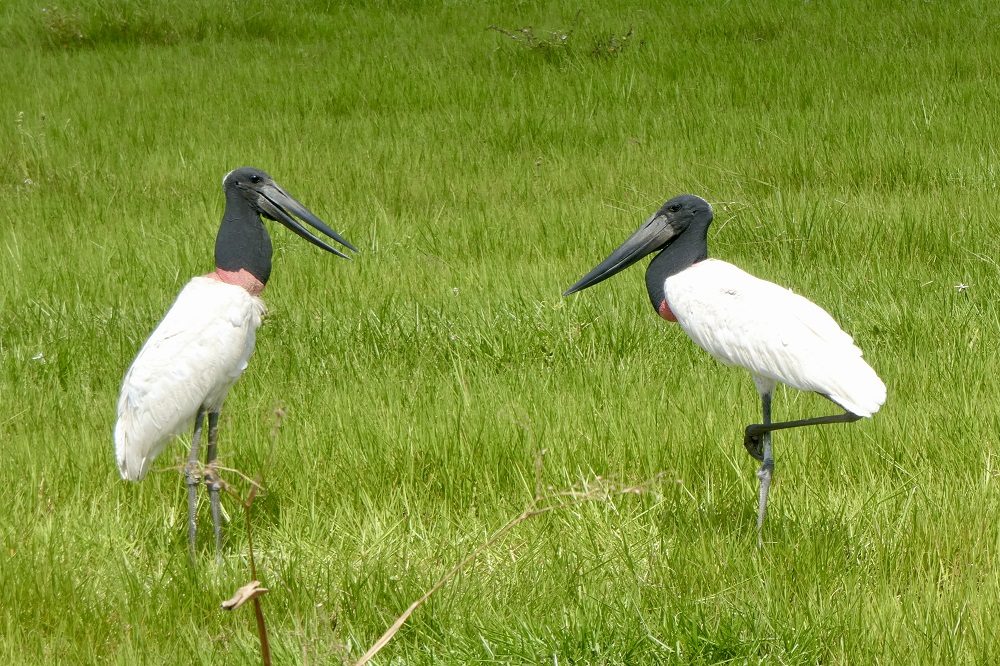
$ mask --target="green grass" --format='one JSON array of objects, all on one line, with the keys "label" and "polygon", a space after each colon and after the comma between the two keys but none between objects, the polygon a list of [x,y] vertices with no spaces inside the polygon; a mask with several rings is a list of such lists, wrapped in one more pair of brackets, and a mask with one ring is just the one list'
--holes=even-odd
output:
[{"label": "green grass", "polygon": [[[633,482],[664,474],[649,493],[582,505],[525,522],[418,610],[376,663],[988,663],[1000,657],[1000,534],[998,225],[1000,12],[992,2],[714,2],[639,6],[520,2],[325,3],[139,2],[10,0],[0,8],[0,251],[4,276],[0,296],[0,498],[0,658],[6,663],[247,663],[259,659],[252,612],[223,613],[217,604],[247,580],[245,528],[232,501],[224,562],[215,566],[204,506],[199,567],[186,562],[182,443],[170,447],[141,486],[118,479],[110,437],[121,378],[139,347],[189,276],[210,271],[224,172],[245,163],[261,167],[364,251],[351,263],[337,261],[274,227],[275,267],[256,355],[222,413],[223,462],[265,480],[269,492],[256,503],[253,529],[276,663],[353,662],[420,593],[531,501],[537,452],[544,448],[543,483],[557,489],[597,475]],[[888,403],[871,421],[776,435],[776,482],[762,551],[755,544],[756,466],[741,447],[742,427],[757,418],[757,396],[747,373],[720,366],[649,310],[639,267],[569,300],[559,294],[635,229],[664,199],[689,190],[717,203],[710,252],[818,301],[852,332],[890,389]],[[821,398],[781,390],[775,403],[777,419],[833,411]],[[270,434],[278,405],[287,411],[274,451]]]}]

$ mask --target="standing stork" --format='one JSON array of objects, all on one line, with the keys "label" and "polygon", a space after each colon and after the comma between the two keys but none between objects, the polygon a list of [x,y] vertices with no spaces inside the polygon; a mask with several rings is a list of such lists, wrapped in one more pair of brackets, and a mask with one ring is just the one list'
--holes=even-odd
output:
[{"label": "standing stork", "polygon": [[[260,215],[279,222],[313,244],[343,259],[348,257],[303,226],[296,217],[351,250],[357,249],[282,189],[265,171],[245,166],[230,172],[223,180],[226,204],[215,247],[215,271],[190,280],[139,352],[125,376],[118,404],[114,437],[118,469],[125,480],[140,481],[168,442],[194,422],[193,438],[185,473],[188,490],[188,536],[192,555],[195,547],[197,487],[201,475],[208,487],[217,551],[221,543],[220,482],[215,469],[219,415],[225,396],[247,366],[265,307],[260,297],[271,273],[272,243]],[[206,473],[199,474],[198,462],[204,415],[209,418]]]},{"label": "standing stork", "polygon": [[[749,454],[761,463],[757,527],[759,544],[774,466],[771,442],[771,431],[810,425],[850,422],[873,415],[886,399],[886,386],[862,357],[862,352],[827,312],[807,299],[773,283],[761,280],[726,262],[708,258],[707,231],[713,217],[711,205],[700,197],[686,194],[671,198],[613,253],[565,292],[565,297],[611,277],[650,253],[659,252],[646,269],[646,286],[653,308],[667,321],[676,322],[695,343],[720,362],[749,369],[762,400],[762,423],[747,425],[743,442]],[[819,393],[845,410],[842,414],[781,422],[771,422],[771,397],[778,381],[798,389]]]}]

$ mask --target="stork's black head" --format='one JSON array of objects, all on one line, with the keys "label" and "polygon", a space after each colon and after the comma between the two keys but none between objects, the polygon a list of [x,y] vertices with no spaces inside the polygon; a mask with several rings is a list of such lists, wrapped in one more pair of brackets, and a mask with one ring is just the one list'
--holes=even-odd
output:
[{"label": "stork's black head", "polygon": [[653,251],[666,247],[678,236],[693,226],[697,229],[702,230],[707,229],[713,218],[712,208],[708,202],[700,197],[689,194],[682,194],[669,199],[646,223],[663,217],[672,233],[666,236],[658,247],[654,247]]},{"label": "stork's black head", "polygon": [[340,257],[347,258],[341,251],[333,247],[304,227],[296,218],[300,219],[330,238],[353,251],[358,251],[355,247],[282,189],[265,171],[251,167],[241,167],[230,172],[224,177],[223,186],[227,199],[234,195],[245,199],[258,214],[279,222],[297,234],[315,245]]},{"label": "stork's black head", "polygon": [[679,253],[677,266],[672,268],[683,269],[682,262],[689,264],[707,257],[707,247],[706,243],[707,229],[713,218],[712,208],[708,202],[695,195],[683,194],[670,199],[655,213],[630,237],[607,258],[567,290],[563,295],[568,295],[598,283],[620,272],[650,253],[665,249],[672,245],[684,246],[684,252]]}]

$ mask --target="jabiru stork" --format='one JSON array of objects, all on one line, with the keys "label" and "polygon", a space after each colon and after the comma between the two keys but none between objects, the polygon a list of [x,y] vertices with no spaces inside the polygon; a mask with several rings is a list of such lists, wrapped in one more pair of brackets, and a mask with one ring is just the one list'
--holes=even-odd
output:
[{"label": "jabiru stork", "polygon": [[[721,363],[749,369],[762,401],[762,422],[745,427],[744,445],[750,455],[761,463],[757,525],[759,544],[774,467],[770,432],[809,425],[849,422],[874,415],[886,399],[886,387],[846,332],[819,306],[785,288],[750,275],[732,264],[708,257],[707,232],[714,215],[708,201],[686,193],[669,200],[614,252],[566,291],[564,297],[608,279],[654,251],[658,253],[646,269],[646,286],[653,308],[662,318],[675,323],[698,345]],[[820,394],[844,409],[842,414],[779,422],[771,421],[771,398],[777,382]]]},{"label": "jabiru stork", "polygon": [[[194,430],[185,474],[188,491],[188,536],[192,556],[195,548],[197,487],[202,479],[208,487],[217,553],[221,544],[220,483],[215,465],[220,411],[228,391],[247,366],[265,307],[260,297],[271,274],[272,243],[260,216],[279,222],[309,242],[341,258],[349,257],[303,226],[296,217],[353,252],[358,250],[279,186],[265,171],[245,166],[229,172],[224,178],[225,207],[215,246],[215,271],[190,279],[139,352],[125,375],[118,403],[114,439],[118,468],[124,480],[141,481],[162,449],[193,422]],[[208,423],[207,463],[203,475],[199,469],[199,448],[206,414]]]}]

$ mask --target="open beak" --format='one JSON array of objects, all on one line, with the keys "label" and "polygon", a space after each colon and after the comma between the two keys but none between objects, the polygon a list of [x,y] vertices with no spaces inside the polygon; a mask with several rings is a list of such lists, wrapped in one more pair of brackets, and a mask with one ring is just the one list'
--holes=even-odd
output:
[{"label": "open beak", "polygon": [[567,296],[603,281],[623,270],[647,255],[668,245],[677,234],[664,215],[654,214],[630,237],[608,257],[569,288],[563,295]]},{"label": "open beak", "polygon": [[304,206],[292,197],[274,182],[266,182],[256,189],[258,194],[257,205],[262,214],[281,223],[292,231],[313,244],[340,257],[348,259],[347,255],[329,244],[325,240],[314,234],[295,218],[300,219],[325,235],[351,250],[357,252],[357,248],[333,230]]}]

